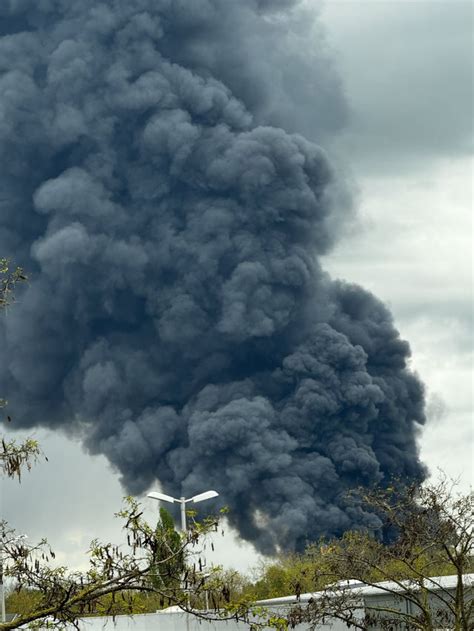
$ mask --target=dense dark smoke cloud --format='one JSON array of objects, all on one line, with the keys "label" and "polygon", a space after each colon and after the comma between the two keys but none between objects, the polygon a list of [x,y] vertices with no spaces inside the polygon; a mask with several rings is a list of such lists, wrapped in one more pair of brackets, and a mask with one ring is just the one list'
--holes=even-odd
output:
[{"label": "dense dark smoke cloud", "polygon": [[290,112],[294,106],[293,129],[309,127],[323,137],[344,124],[345,103],[322,46],[311,71],[297,43],[305,34],[297,3],[248,0],[79,0],[11,0],[0,7],[0,128],[1,182],[0,253],[12,256],[31,272],[31,282],[1,323],[1,392],[7,396],[19,426],[41,425],[81,432],[90,451],[106,454],[131,492],[142,492],[158,479],[169,493],[192,493],[215,487],[231,509],[231,522],[262,551],[303,546],[308,539],[374,523],[375,517],[346,502],[345,490],[357,484],[372,484],[396,475],[411,479],[423,477],[415,442],[417,425],[424,421],[422,386],[407,368],[409,346],[400,339],[387,308],[360,287],[329,280],[317,259],[331,247],[351,200],[318,145],[268,123],[290,124]]},{"label": "dense dark smoke cloud", "polygon": [[[201,0],[192,3],[192,12],[188,0],[179,0],[171,4],[166,19],[171,28],[163,37],[162,50],[167,56],[193,70],[211,75],[224,82],[252,113],[255,124],[283,126],[287,131],[301,133],[322,143],[332,136],[346,122],[347,110],[338,75],[334,70],[332,59],[327,52],[323,34],[314,19],[316,8],[313,4],[310,10],[280,11],[300,4],[294,0],[270,0],[234,2]],[[314,44],[315,37],[320,45]]]}]

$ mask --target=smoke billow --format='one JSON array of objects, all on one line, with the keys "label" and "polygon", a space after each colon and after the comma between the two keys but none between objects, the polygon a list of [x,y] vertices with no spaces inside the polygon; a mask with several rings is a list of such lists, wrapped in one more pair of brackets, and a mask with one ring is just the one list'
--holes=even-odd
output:
[{"label": "smoke billow", "polygon": [[346,106],[323,44],[311,56],[304,45],[305,22],[296,2],[257,0],[10,0],[0,6],[0,207],[0,252],[27,267],[32,279],[14,310],[1,321],[0,385],[20,426],[39,425],[81,432],[90,452],[103,453],[120,472],[126,489],[140,493],[158,479],[169,493],[195,493],[215,486],[231,509],[230,519],[242,536],[267,553],[276,547],[301,548],[308,539],[374,523],[375,517],[347,501],[344,491],[355,485],[376,483],[394,475],[417,480],[425,475],[416,450],[416,428],[424,419],[423,386],[407,368],[409,349],[394,327],[390,313],[375,297],[357,286],[330,280],[317,259],[331,247],[350,202],[344,186],[319,147],[296,133],[309,131],[323,140],[344,124]]}]

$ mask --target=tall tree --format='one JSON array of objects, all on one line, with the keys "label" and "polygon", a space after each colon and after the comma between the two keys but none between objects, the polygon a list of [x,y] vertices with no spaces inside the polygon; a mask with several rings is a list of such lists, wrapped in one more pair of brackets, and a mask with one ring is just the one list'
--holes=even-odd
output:
[{"label": "tall tree", "polygon": [[157,564],[152,569],[152,573],[151,578],[152,582],[158,589],[174,587],[178,589],[186,567],[184,551],[182,545],[182,538],[175,528],[174,521],[170,513],[165,508],[160,507],[160,517],[155,531],[157,539],[162,548],[156,552],[158,557],[167,561]]}]

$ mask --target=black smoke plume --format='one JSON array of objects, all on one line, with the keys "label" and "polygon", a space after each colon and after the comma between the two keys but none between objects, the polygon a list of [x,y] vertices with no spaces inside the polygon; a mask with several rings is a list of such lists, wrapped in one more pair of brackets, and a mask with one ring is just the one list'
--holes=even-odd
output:
[{"label": "black smoke plume", "polygon": [[103,453],[120,472],[126,489],[138,494],[158,479],[169,494],[192,493],[215,487],[231,508],[231,523],[263,552],[302,547],[308,539],[374,523],[375,517],[346,502],[345,491],[355,485],[376,483],[395,475],[412,480],[425,475],[416,450],[416,429],[424,419],[423,386],[407,368],[409,349],[394,327],[390,313],[375,297],[357,286],[330,280],[318,260],[331,247],[350,201],[321,148],[294,132],[309,132],[325,141],[345,122],[346,110],[340,86],[322,45],[312,56],[304,45],[305,21],[296,2],[267,0],[4,0],[0,6],[0,255],[12,257],[30,271],[31,281],[13,310],[0,321],[0,388],[19,424],[81,432],[90,452]]}]

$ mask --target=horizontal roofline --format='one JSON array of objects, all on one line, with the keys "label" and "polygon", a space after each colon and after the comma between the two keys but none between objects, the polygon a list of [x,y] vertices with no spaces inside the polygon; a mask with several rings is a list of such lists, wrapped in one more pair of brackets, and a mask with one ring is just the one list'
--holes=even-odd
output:
[{"label": "horizontal roofline", "polygon": [[[404,580],[401,585],[391,581],[385,581],[370,585],[357,581],[342,581],[334,585],[334,594],[340,594],[342,590],[349,590],[354,593],[354,597],[360,597],[384,594],[388,592],[397,592],[402,593],[407,590],[416,591],[420,590],[420,583],[416,580]],[[269,599],[260,600],[255,604],[262,605],[288,605],[308,602],[311,599],[319,599],[325,592],[302,593],[299,597],[292,595]],[[449,576],[433,577],[425,579],[426,584],[431,590],[436,591],[440,589],[455,589],[457,582],[457,575],[451,575]],[[474,587],[474,573],[463,575],[463,584],[468,587]]]}]

